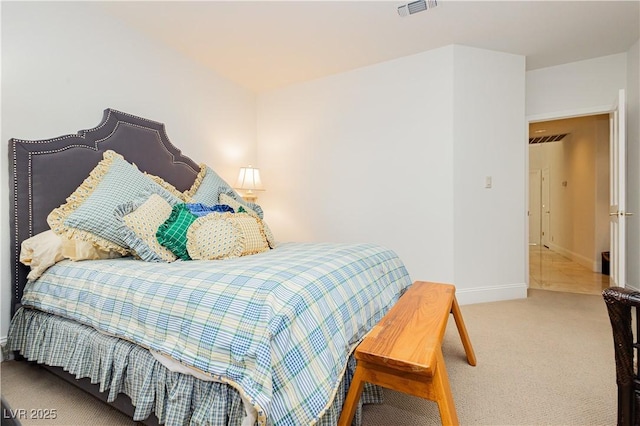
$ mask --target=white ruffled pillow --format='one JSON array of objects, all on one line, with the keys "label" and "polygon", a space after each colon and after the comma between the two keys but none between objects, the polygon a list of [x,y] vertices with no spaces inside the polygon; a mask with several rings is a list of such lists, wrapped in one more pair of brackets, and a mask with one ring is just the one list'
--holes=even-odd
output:
[{"label": "white ruffled pillow", "polygon": [[27,277],[28,280],[34,280],[38,278],[50,267],[56,263],[65,259],[70,259],[74,261],[116,258],[122,256],[118,252],[105,250],[96,247],[91,242],[79,240],[73,240],[57,235],[53,230],[47,230],[23,241],[21,245],[20,258],[20,262],[28,266],[30,266],[31,270]]}]

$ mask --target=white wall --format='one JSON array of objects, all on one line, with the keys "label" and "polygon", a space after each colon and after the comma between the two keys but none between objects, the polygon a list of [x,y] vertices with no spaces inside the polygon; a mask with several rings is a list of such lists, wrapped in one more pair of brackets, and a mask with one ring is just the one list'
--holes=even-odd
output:
[{"label": "white wall", "polygon": [[453,107],[452,102],[453,66],[453,47],[447,47],[258,95],[258,159],[267,191],[260,196],[260,203],[269,214],[268,222],[277,238],[283,240],[358,242],[375,242],[396,250],[406,264],[413,279],[428,279],[451,282],[453,278]]},{"label": "white wall", "polygon": [[618,90],[626,87],[626,53],[613,55],[530,71],[526,72],[526,114],[529,119],[545,119],[580,115],[601,112],[612,107],[617,97]]},{"label": "white wall", "polygon": [[34,139],[53,137],[93,127],[101,120],[103,110],[109,107],[165,123],[172,142],[195,161],[208,163],[229,180],[234,179],[239,167],[255,160],[255,95],[216,75],[173,51],[153,42],[101,11],[97,5],[84,2],[9,2],[2,2],[2,132],[1,157],[2,165],[2,216],[1,227],[2,253],[0,339],[6,337],[10,315],[10,276],[7,142],[9,138]]},{"label": "white wall", "polygon": [[[465,297],[475,301],[497,300],[507,298],[526,297],[526,281],[525,248],[527,244],[526,225],[526,185],[528,174],[525,164],[527,143],[524,115],[525,95],[525,57],[460,46],[455,46],[454,63],[454,240],[454,281],[459,293],[469,293]],[[485,188],[487,175],[491,177],[493,188]]]},{"label": "white wall", "polygon": [[[370,241],[393,248],[404,261],[413,279],[453,282],[458,286],[461,303],[525,296],[524,153],[525,148],[524,99],[524,58],[460,46],[443,48],[258,95],[258,160],[266,182],[275,189],[261,195],[260,201],[269,215],[269,223],[278,238],[288,240]],[[491,191],[484,190],[484,175],[493,175],[497,186]]]},{"label": "white wall", "polygon": [[628,63],[627,68],[627,176],[627,210],[635,215],[627,218],[627,285],[640,290],[640,39],[627,52]]}]

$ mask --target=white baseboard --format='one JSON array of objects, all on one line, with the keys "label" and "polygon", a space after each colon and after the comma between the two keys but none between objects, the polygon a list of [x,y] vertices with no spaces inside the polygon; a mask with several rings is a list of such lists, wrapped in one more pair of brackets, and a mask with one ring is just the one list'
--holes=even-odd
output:
[{"label": "white baseboard", "polygon": [[528,287],[526,283],[519,283],[507,285],[481,287],[468,289],[460,288],[456,288],[456,298],[461,305],[490,302],[506,300],[521,299],[527,297],[527,291]]},{"label": "white baseboard", "polygon": [[601,273],[601,260],[594,260],[554,244],[549,243],[548,245],[549,249],[562,255],[583,266],[594,272]]}]

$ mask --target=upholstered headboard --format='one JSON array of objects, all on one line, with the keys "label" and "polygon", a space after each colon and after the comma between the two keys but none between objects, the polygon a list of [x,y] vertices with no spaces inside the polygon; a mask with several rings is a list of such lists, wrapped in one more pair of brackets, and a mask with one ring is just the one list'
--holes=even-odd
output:
[{"label": "upholstered headboard", "polygon": [[9,139],[10,209],[12,271],[12,316],[20,302],[29,269],[19,262],[20,245],[22,241],[49,228],[46,219],[51,210],[63,204],[68,196],[79,186],[101,159],[104,150],[114,150],[143,171],[159,176],[182,191],[190,188],[199,170],[198,165],[179,151],[167,138],[164,124],[107,108],[99,125],[94,128],[73,134],[42,140]]}]

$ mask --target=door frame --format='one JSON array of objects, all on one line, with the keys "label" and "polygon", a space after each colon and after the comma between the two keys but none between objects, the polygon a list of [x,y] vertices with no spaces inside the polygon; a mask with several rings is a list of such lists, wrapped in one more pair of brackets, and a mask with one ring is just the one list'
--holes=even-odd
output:
[{"label": "door frame", "polygon": [[620,89],[610,115],[610,173],[612,178],[610,182],[610,205],[609,209],[610,223],[610,243],[611,247],[610,286],[626,287],[626,168],[626,109],[626,89]]},{"label": "door frame", "polygon": [[541,213],[541,245],[548,249],[551,241],[549,238],[551,226],[551,216],[550,189],[549,185],[550,175],[550,171],[548,167],[546,167],[541,170]]},{"label": "door frame", "polygon": [[611,114],[614,110],[614,106],[610,104],[592,107],[541,114],[531,115],[525,117],[526,125],[526,133],[525,143],[527,147],[525,150],[525,173],[526,178],[525,189],[526,205],[524,213],[525,223],[525,239],[526,243],[524,249],[525,264],[526,266],[525,270],[526,274],[525,281],[528,288],[530,285],[530,247],[528,243],[529,235],[529,222],[528,218],[529,204],[529,183],[528,179],[529,175],[529,125],[536,122],[547,121],[585,116],[604,114]]},{"label": "door frame", "polygon": [[[529,169],[529,206],[528,210],[529,218],[529,245],[542,245],[542,240],[541,236],[542,232],[542,216],[541,218],[542,210],[541,206],[542,192],[542,169]],[[535,241],[532,241],[532,222],[537,224],[535,228],[538,232],[535,237]],[[536,187],[536,194],[532,194],[532,187]],[[532,179],[535,179],[535,185],[532,185]],[[537,195],[537,198],[532,198],[532,195]],[[531,176],[535,174],[535,177]]]}]

